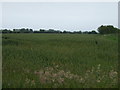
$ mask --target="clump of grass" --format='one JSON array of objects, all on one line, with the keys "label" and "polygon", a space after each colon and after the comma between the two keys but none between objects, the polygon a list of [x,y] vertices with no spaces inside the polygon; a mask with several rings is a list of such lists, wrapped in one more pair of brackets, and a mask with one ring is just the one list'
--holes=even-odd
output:
[{"label": "clump of grass", "polygon": [[51,88],[52,87],[59,87],[66,84],[67,81],[73,82],[72,81],[78,82],[76,83],[84,86],[82,87],[92,87],[93,84],[97,84],[101,83],[102,85],[103,81],[105,84],[105,82],[108,83],[105,81],[106,79],[110,79],[110,81],[112,81],[107,84],[112,84],[110,85],[115,86],[117,83],[117,78],[118,80],[117,75],[118,75],[117,71],[112,70],[108,72],[108,73],[102,70],[101,69],[101,65],[99,64],[95,67],[93,67],[85,72],[83,75],[80,75],[72,73],[68,70],[69,71],[60,70],[57,64],[55,67],[46,67],[43,69],[37,70],[33,73],[36,75],[37,75],[39,82],[40,83],[44,85],[45,83],[45,85],[50,84],[52,84]]}]

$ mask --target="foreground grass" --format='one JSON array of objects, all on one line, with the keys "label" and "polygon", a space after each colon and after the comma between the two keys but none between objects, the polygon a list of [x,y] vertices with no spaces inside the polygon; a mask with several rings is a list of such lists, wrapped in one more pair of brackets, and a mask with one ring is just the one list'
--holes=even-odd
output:
[{"label": "foreground grass", "polygon": [[[118,61],[117,63],[118,58],[117,47],[118,42],[117,41],[117,37],[114,35],[109,35],[105,36],[101,35],[91,35],[71,34],[3,34],[3,37],[7,37],[7,39],[3,38],[3,52],[2,50],[3,57],[3,63],[2,67],[3,71],[3,88],[29,88],[27,87],[34,88],[55,88],[59,87],[60,88],[65,87],[65,88],[69,87],[74,88],[103,88],[101,87],[106,88],[106,87],[111,88],[118,87],[117,84],[117,69]],[[97,45],[96,43],[97,40]]]}]

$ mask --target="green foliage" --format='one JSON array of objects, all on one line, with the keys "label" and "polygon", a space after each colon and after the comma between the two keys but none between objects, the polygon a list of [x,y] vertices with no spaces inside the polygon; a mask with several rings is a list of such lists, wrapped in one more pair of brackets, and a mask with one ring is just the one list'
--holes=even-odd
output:
[{"label": "green foliage", "polygon": [[[95,30],[89,31],[82,31],[84,32],[80,31],[72,31],[74,32],[70,31],[63,30],[65,31],[63,31],[51,29],[47,30],[44,29],[36,30],[33,31],[33,29],[30,29],[26,28],[28,29],[22,28],[20,29],[13,29],[13,31],[5,29],[1,30],[0,29],[0,34],[1,32],[4,33],[61,33],[65,34],[63,33],[74,34],[98,34]],[[119,29],[114,27],[115,26],[109,25],[105,26],[101,25],[98,29],[98,32],[101,34],[108,34],[119,33],[120,31]]]},{"label": "green foliage", "polygon": [[[2,41],[3,46],[2,53],[3,63],[2,67],[3,75],[3,88],[57,88],[55,87],[64,88],[113,88],[118,87],[117,80],[117,71],[118,60],[117,56],[118,56],[117,44],[118,44],[116,35],[105,35],[107,36],[93,34],[95,35],[89,34],[91,35],[85,34],[3,34],[3,37],[9,37],[7,38],[3,38],[3,43]],[[98,42],[97,44],[94,42]]]},{"label": "green foliage", "polygon": [[11,33],[12,31],[5,29],[1,31],[3,32],[1,33]]},{"label": "green foliage", "polygon": [[101,26],[98,28],[98,32],[101,34],[108,34],[117,33],[118,31],[119,30],[111,25],[105,26],[101,25],[103,26]]}]

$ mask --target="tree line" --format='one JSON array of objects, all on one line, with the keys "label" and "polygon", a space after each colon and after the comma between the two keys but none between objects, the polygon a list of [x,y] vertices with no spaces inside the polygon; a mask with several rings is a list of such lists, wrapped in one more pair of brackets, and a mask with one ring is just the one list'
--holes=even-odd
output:
[{"label": "tree line", "polygon": [[47,30],[43,29],[37,30],[30,29],[26,28],[28,29],[23,28],[21,29],[17,29],[9,30],[7,29],[1,30],[1,33],[64,33],[77,34],[83,34],[81,33],[88,34],[97,34],[97,32],[93,30],[94,31],[83,31],[85,32],[79,31],[72,31],[74,32],[68,31],[63,30],[65,31],[63,31],[51,29]]},{"label": "tree line", "polygon": [[43,29],[38,30],[28,29],[29,28],[25,29],[27,28],[16,29],[10,30],[6,29],[0,30],[0,33],[64,33],[77,34],[109,34],[116,33],[120,32],[120,29],[113,27],[115,26],[109,25],[105,26],[101,25],[102,26],[98,27],[97,31],[99,32],[94,31],[96,30],[88,31],[82,31],[84,32],[80,31],[72,31],[74,32],[68,31],[63,30],[65,31],[63,31],[51,29],[47,30]]}]

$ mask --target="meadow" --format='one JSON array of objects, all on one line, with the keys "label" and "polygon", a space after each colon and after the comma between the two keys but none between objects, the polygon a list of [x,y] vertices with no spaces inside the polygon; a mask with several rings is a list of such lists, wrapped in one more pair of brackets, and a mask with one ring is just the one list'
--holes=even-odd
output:
[{"label": "meadow", "polygon": [[35,33],[37,34],[3,34],[2,37],[2,87],[5,88],[117,88],[118,86],[118,40],[117,35],[113,35],[85,34],[39,34]]}]

